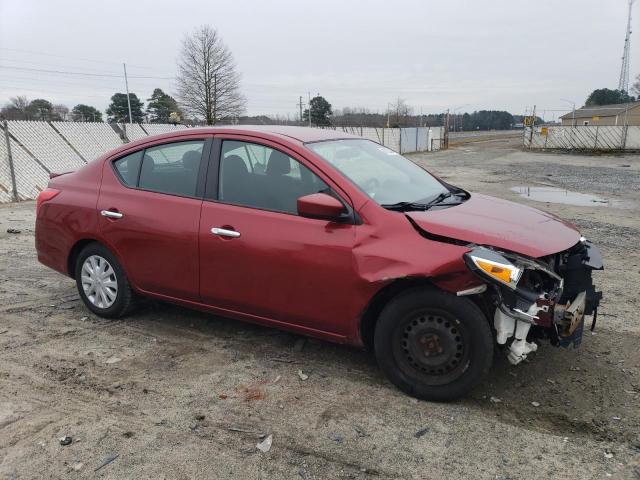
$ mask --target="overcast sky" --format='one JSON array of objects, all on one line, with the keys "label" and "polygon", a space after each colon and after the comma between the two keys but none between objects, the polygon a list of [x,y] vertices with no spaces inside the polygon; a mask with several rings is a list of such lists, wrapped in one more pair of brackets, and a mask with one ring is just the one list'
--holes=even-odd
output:
[{"label": "overcast sky", "polygon": [[[158,78],[129,78],[129,90],[145,100],[157,86],[173,94],[176,61],[183,35],[204,22],[217,28],[234,55],[250,114],[296,114],[298,96],[320,93],[335,107],[364,107],[382,113],[395,98],[404,98],[417,112],[434,113],[463,106],[457,110],[503,109],[517,114],[534,104],[552,120],[551,110],[569,108],[562,98],[581,104],[594,88],[617,88],[627,15],[627,0],[520,0],[310,1],[296,0],[264,1],[118,1],[0,0],[0,104],[14,96],[42,97],[71,106],[83,102],[104,110],[113,92],[124,91],[124,79],[38,72],[32,69],[120,75],[126,61],[129,75]],[[640,13],[636,4],[631,59],[632,79],[640,71]]]}]

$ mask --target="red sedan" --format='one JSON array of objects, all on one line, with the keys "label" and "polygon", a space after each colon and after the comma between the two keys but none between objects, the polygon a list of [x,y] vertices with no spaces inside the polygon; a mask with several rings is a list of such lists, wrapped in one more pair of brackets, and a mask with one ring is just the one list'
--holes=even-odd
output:
[{"label": "red sedan", "polygon": [[290,127],[224,127],[185,130],[128,143],[72,173],[54,174],[37,201],[36,246],[40,262],[75,279],[80,296],[91,311],[103,317],[121,317],[131,312],[138,296],[152,297],[226,316],[373,350],[384,373],[402,390],[421,399],[447,400],[462,396],[479,383],[491,366],[494,348],[502,348],[512,363],[518,363],[538,347],[533,338],[546,338],[555,345],[579,344],[585,316],[596,313],[601,294],[593,286],[591,270],[603,268],[598,250],[571,225],[537,209],[466,191],[440,180],[402,156],[374,142],[337,131]]}]

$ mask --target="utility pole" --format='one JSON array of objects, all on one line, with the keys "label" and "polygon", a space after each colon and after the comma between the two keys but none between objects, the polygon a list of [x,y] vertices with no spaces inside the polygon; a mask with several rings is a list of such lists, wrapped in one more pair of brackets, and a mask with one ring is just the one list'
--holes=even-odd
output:
[{"label": "utility pole", "polygon": [[128,107],[129,119],[129,123],[132,124],[132,115],[130,99],[129,93],[128,82],[126,67],[126,63],[123,63],[124,71],[125,82],[127,98]]},{"label": "utility pole", "polygon": [[8,124],[5,119],[3,123],[8,159],[9,167],[12,185],[12,197],[14,202],[19,202],[19,195],[18,195],[16,178],[15,169],[12,155],[10,137],[9,135]]},{"label": "utility pole", "polygon": [[447,109],[445,118],[444,133],[444,148],[448,150],[449,144],[449,109]]},{"label": "utility pole", "polygon": [[572,105],[572,125],[570,126],[574,127],[576,126],[575,111],[575,105],[576,105],[574,101],[567,99],[561,98],[560,100]]},{"label": "utility pole", "polygon": [[310,92],[308,92],[308,126],[310,127],[312,126],[311,115],[311,99]]},{"label": "utility pole", "polygon": [[303,107],[302,96],[299,96],[299,107],[300,115],[299,120],[301,125],[303,122]]},{"label": "utility pole", "polygon": [[529,145],[531,149],[535,124],[536,110],[536,105],[533,106],[531,125],[530,128],[530,134]]}]

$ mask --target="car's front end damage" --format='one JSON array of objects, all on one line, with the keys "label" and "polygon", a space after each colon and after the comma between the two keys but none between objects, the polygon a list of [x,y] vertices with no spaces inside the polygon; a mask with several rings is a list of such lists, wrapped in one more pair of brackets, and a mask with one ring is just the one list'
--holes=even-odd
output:
[{"label": "car's front end damage", "polygon": [[530,339],[545,337],[555,346],[579,346],[581,339],[586,315],[593,315],[592,328],[596,324],[597,310],[602,293],[596,290],[592,280],[592,271],[604,268],[598,248],[582,237],[577,244],[564,251],[538,258],[532,258],[483,246],[475,246],[463,256],[467,267],[485,282],[486,288],[480,287],[459,293],[459,295],[481,294],[493,310],[493,323],[497,343],[506,347],[508,359],[513,364],[520,363],[530,353],[537,350],[537,345]]}]

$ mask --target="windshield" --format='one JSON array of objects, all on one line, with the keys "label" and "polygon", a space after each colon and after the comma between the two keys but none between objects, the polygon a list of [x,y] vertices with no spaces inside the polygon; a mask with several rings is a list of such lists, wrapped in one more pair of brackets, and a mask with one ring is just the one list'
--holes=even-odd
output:
[{"label": "windshield", "polygon": [[306,146],[331,164],[347,177],[378,204],[385,205],[396,204],[402,202],[419,202],[449,191],[440,182],[427,172],[406,158],[391,150],[372,141],[363,139],[348,140],[325,141],[305,144]]}]

